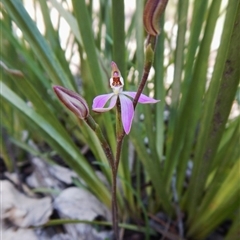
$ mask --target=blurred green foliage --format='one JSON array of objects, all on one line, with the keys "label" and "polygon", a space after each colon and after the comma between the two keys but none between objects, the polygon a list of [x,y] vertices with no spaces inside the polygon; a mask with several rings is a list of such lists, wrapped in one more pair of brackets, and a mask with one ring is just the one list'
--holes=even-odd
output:
[{"label": "blurred green foliage", "polygon": [[[225,239],[237,239],[239,232],[240,186],[239,123],[240,35],[240,0],[216,1],[179,0],[169,2],[164,17],[161,21],[162,31],[158,39],[153,70],[147,84],[146,93],[162,101],[154,106],[138,106],[131,133],[125,140],[119,172],[123,192],[118,196],[120,212],[126,221],[130,218],[141,218],[143,213],[147,225],[147,212],[154,214],[162,210],[175,220],[179,215],[175,209],[180,209],[184,214],[185,236],[194,239],[204,239],[216,228],[226,220],[232,221],[232,225]],[[57,84],[79,92],[91,106],[93,98],[97,95],[109,92],[108,81],[110,74],[110,63],[113,59],[118,65],[125,79],[125,90],[136,90],[143,71],[145,31],[142,24],[143,0],[128,1],[134,3],[132,8],[124,1],[104,0],[40,1],[0,0],[1,40],[1,92],[1,127],[15,144],[34,154],[44,154],[31,149],[28,143],[32,139],[36,144],[47,143],[49,147],[45,154],[46,160],[56,154],[85,181],[86,187],[92,192],[107,206],[111,204],[110,191],[100,180],[96,174],[95,169],[81,152],[78,146],[88,146],[106,179],[110,182],[110,171],[106,157],[97,138],[84,122],[77,122],[74,116],[63,108],[53,93],[52,85]],[[111,147],[114,152],[116,146],[114,128],[114,116],[112,112],[99,115],[93,115],[104,131]],[[13,170],[11,156],[7,150],[5,138],[1,135],[1,156],[4,160],[9,171]],[[150,187],[142,189],[143,185],[150,182]],[[27,132],[27,138],[22,138],[22,132]]]}]

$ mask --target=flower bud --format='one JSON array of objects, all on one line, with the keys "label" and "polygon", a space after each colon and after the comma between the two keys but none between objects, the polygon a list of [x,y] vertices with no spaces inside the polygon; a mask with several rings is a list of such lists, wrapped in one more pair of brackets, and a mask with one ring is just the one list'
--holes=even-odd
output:
[{"label": "flower bud", "polygon": [[143,20],[145,28],[148,34],[155,36],[159,35],[160,33],[159,21],[162,14],[163,13],[168,2],[168,0],[148,0],[145,6],[143,16]]},{"label": "flower bud", "polygon": [[75,114],[78,118],[83,119],[85,119],[89,114],[89,109],[87,103],[81,96],[74,92],[61,86],[53,86],[53,89],[57,96],[64,105]]}]

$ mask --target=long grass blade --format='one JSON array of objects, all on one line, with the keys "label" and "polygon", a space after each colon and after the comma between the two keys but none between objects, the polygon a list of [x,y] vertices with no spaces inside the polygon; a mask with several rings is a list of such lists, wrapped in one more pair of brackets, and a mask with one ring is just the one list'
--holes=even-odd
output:
[{"label": "long grass blade", "polygon": [[74,89],[71,83],[71,81],[61,67],[59,62],[54,55],[51,49],[47,43],[30,17],[26,10],[23,6],[21,0],[2,0],[4,6],[16,23],[23,33],[26,39],[31,46],[36,56],[37,57],[49,76],[50,79],[56,84],[60,84],[70,89]]},{"label": "long grass blade", "polygon": [[[205,184],[211,163],[211,159],[213,159],[225,127],[227,120],[236,91],[240,75],[239,65],[240,61],[240,48],[239,44],[240,40],[240,25],[236,24],[240,16],[240,3],[237,7],[232,5],[231,0],[228,6],[222,40],[222,44],[220,48],[215,69],[216,67],[216,72],[214,72],[210,87],[206,98],[203,117],[202,119],[198,141],[198,145],[196,150],[195,163],[193,174],[188,191],[189,201],[188,207],[190,215],[189,222],[191,222],[191,218],[195,215],[195,210],[203,193]],[[222,79],[219,81],[221,74],[222,72]],[[221,72],[218,68],[223,69]],[[232,71],[229,73],[229,68]],[[226,51],[226,46],[228,46]]]},{"label": "long grass blade", "polygon": [[113,34],[113,59],[121,70],[122,77],[125,79],[126,75],[126,71],[125,46],[125,31],[124,29],[125,25],[124,4],[124,0],[117,0],[119,1],[112,0],[112,14]]},{"label": "long grass blade", "polygon": [[207,64],[214,30],[215,26],[219,13],[220,1],[214,1],[208,12],[208,17],[205,29],[204,34],[194,68],[194,72],[189,86],[189,90],[183,98],[181,102],[180,111],[174,132],[174,136],[172,144],[171,149],[167,158],[166,166],[165,171],[165,176],[166,185],[169,186],[173,172],[177,164],[179,159],[181,159],[180,164],[186,165],[189,159],[194,139],[197,123],[199,119],[200,115],[201,103],[205,90],[207,70],[208,65]]}]

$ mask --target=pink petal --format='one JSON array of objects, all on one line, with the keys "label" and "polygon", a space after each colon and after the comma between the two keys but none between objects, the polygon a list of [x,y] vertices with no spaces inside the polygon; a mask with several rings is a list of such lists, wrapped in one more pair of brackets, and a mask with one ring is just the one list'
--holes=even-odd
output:
[{"label": "pink petal", "polygon": [[[114,107],[116,103],[117,97],[117,95],[115,95],[112,93],[110,94],[108,94],[100,95],[94,98],[92,108],[93,111],[98,112],[104,112],[108,111]],[[105,104],[110,100],[108,99],[111,99],[108,107],[104,108]]]},{"label": "pink petal", "polygon": [[134,115],[134,110],[132,101],[127,97],[122,94],[119,95],[121,106],[121,114],[123,127],[126,134],[129,134],[131,128],[132,122]]},{"label": "pink petal", "polygon": [[[143,94],[141,94],[139,99],[138,102],[144,104],[152,103],[156,103],[160,101],[161,100],[157,100],[149,97]],[[122,92],[122,94],[132,97],[134,99],[136,95],[136,92],[129,92],[126,91]]]}]

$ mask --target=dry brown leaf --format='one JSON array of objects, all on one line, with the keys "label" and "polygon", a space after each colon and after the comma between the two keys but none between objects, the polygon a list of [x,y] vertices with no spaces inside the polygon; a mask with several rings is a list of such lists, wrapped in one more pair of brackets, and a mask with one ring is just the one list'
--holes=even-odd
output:
[{"label": "dry brown leaf", "polygon": [[2,233],[2,239],[7,240],[38,240],[38,237],[37,237],[32,229],[18,229],[11,228],[7,229],[4,229]]},{"label": "dry brown leaf", "polygon": [[[72,187],[65,190],[56,198],[54,202],[54,206],[58,211],[61,218],[73,219],[86,220],[91,221],[95,219],[100,216],[104,218],[110,222],[110,212],[96,197],[86,190],[74,187]],[[89,240],[87,239],[102,240],[106,238],[111,236],[109,232],[97,232],[91,225],[85,224],[66,224],[65,227],[67,231],[72,237],[74,239]]]},{"label": "dry brown leaf", "polygon": [[15,188],[13,184],[8,181],[4,180],[5,181],[0,181],[1,186],[0,193],[2,197],[2,204],[1,208],[2,212],[0,220],[8,220],[16,226],[21,227],[38,226],[43,224],[47,222],[52,212],[52,205],[50,197],[46,197],[39,199],[31,198],[21,193]]}]

